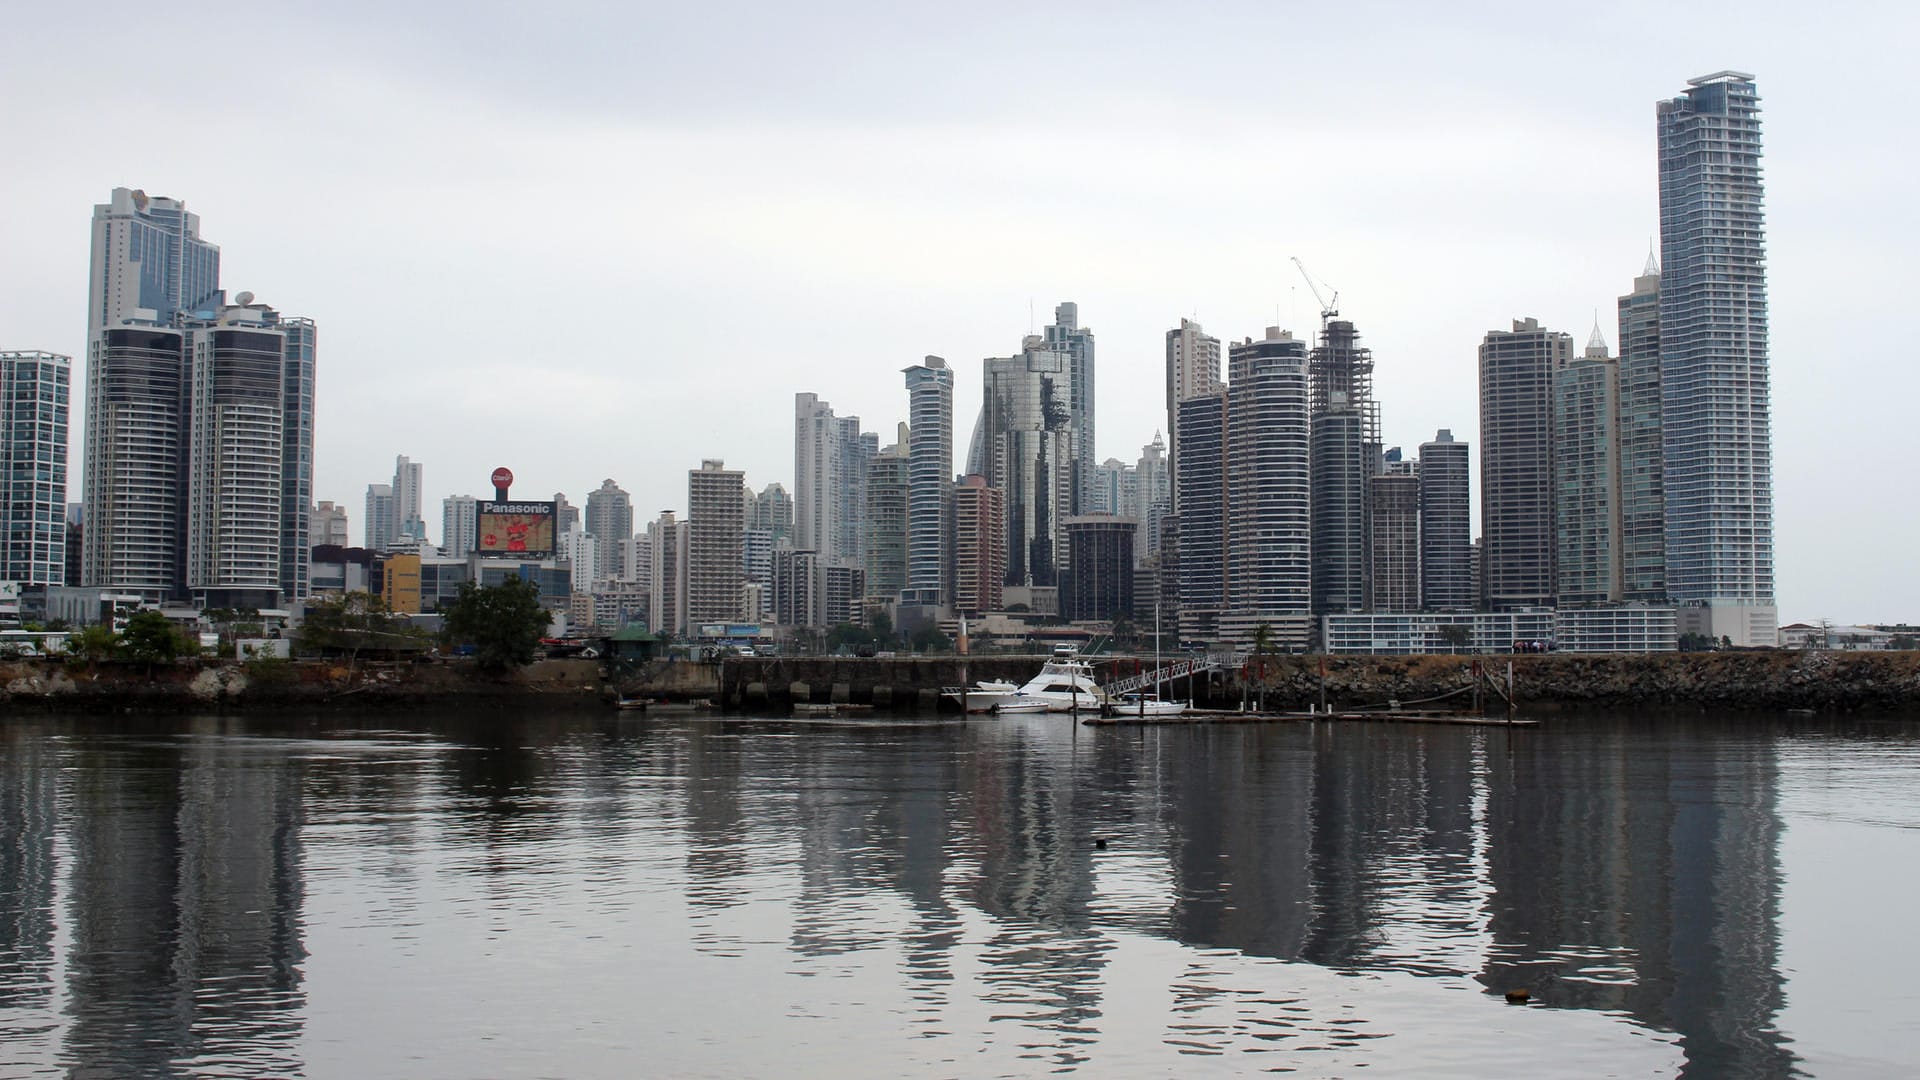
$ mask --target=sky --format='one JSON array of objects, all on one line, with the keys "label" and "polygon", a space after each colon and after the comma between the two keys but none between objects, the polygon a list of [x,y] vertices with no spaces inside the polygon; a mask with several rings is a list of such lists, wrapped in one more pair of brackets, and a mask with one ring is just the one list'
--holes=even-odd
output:
[{"label": "sky", "polygon": [[[222,252],[222,286],[319,323],[315,497],[346,505],[358,541],[366,485],[390,480],[398,453],[424,464],[429,533],[438,540],[441,496],[486,493],[495,465],[514,470],[516,497],[584,496],[609,477],[633,494],[636,520],[685,508],[688,470],[719,457],[756,487],[793,481],[793,394],[812,391],[890,442],[907,406],[901,369],[937,354],[956,368],[956,448],[963,455],[981,395],[981,359],[1011,354],[1068,299],[1097,336],[1097,456],[1131,461],[1164,425],[1164,333],[1186,316],[1224,340],[1317,328],[1319,311],[1291,259],[1329,286],[1373,353],[1386,441],[1413,452],[1443,427],[1478,445],[1475,350],[1485,332],[1530,315],[1584,343],[1595,322],[1616,343],[1614,304],[1643,266],[1658,227],[1653,104],[1718,69],[1753,72],[1764,104],[1778,593],[1782,621],[1920,621],[1920,498],[1903,461],[1920,384],[1904,327],[1920,225],[1913,208],[1906,44],[1920,32],[1920,9],[1895,4],[1598,5],[1369,3],[904,5],[345,3],[28,6],[11,14],[0,127],[12,161],[0,175],[0,347],[83,353],[90,209],[118,185],[185,200]],[[72,497],[78,499],[83,365],[76,362]]]}]

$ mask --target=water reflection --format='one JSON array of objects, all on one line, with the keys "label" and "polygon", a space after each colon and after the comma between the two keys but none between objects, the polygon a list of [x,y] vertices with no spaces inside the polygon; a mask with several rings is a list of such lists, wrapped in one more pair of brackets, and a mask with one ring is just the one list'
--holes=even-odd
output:
[{"label": "water reflection", "polygon": [[[0,771],[0,1072],[59,1071],[74,1077],[180,1072],[302,1075],[312,1064],[311,1021],[348,1014],[349,977],[389,980],[399,1001],[490,976],[487,964],[515,962],[516,989],[551,1004],[546,1014],[509,1016],[529,1031],[637,994],[660,1010],[662,1032],[687,1033],[669,997],[720,994],[693,981],[663,988],[609,958],[627,951],[686,979],[721,963],[792,981],[783,1012],[754,1017],[772,1045],[792,1036],[781,1024],[902,1026],[930,1049],[873,1051],[897,1067],[950,1072],[1148,1068],[1299,1068],[1322,1074],[1397,1060],[1387,1045],[1421,1046],[1423,1072],[1474,1064],[1455,1028],[1465,991],[1479,1026],[1508,1022],[1497,992],[1526,985],[1539,1005],[1624,1018],[1648,1033],[1672,1032],[1688,1075],[1788,1076],[1797,1066],[1776,1023],[1781,1007],[1779,761],[1772,735],[1706,725],[1582,722],[1537,732],[1345,725],[1084,730],[1049,719],[963,724],[638,724],[562,714],[531,718],[198,723],[180,732],[47,723],[10,726]],[[359,964],[386,967],[316,978],[306,950],[317,932]],[[741,1067],[752,1038],[677,1063]],[[448,1055],[481,1022],[440,1016]],[[363,1060],[328,1041],[329,1060],[352,1072]],[[476,1067],[516,1075],[511,1056]],[[1521,1047],[1555,1037],[1524,1026]],[[571,1072],[595,1072],[587,1048]]]}]

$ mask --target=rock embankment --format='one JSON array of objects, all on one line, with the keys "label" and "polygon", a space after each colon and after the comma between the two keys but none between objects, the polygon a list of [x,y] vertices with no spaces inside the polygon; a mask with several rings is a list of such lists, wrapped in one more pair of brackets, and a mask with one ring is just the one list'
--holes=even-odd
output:
[{"label": "rock embankment", "polygon": [[483,677],[469,663],[336,663],[325,661],[236,661],[195,660],[156,665],[54,658],[0,662],[0,707],[50,709],[81,712],[132,709],[190,710],[230,708],[282,708],[345,705],[370,708],[455,707],[489,708],[522,706],[530,700],[592,702],[612,695],[597,661],[543,660],[502,679]]}]

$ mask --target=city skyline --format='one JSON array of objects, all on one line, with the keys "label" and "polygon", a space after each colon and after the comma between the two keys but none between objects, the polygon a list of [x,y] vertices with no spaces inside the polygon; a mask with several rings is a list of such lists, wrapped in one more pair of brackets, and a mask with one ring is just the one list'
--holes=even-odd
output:
[{"label": "city skyline", "polygon": [[[447,122],[429,142],[475,178],[431,191],[359,189],[340,124],[364,121],[376,146],[394,129],[356,96],[319,115],[310,181],[277,170],[238,175],[157,143],[137,169],[120,148],[86,148],[61,135],[105,101],[36,105],[19,119],[31,143],[76,148],[11,183],[22,221],[11,289],[0,291],[0,347],[83,355],[74,267],[87,208],[115,185],[172,197],[203,218],[227,287],[281,300],[327,327],[313,497],[352,507],[395,455],[411,451],[428,464],[426,502],[485,487],[485,473],[509,464],[527,491],[570,491],[614,475],[633,490],[636,519],[685,506],[678,476],[705,457],[723,457],[755,486],[792,482],[789,394],[810,389],[881,432],[905,416],[895,373],[928,352],[949,357],[962,426],[980,395],[978,363],[1042,328],[1054,303],[1075,302],[1101,339],[1096,460],[1131,459],[1164,421],[1159,389],[1165,330],[1192,316],[1223,341],[1258,335],[1272,323],[1308,336],[1318,313],[1285,257],[1297,253],[1352,317],[1378,358],[1384,442],[1410,452],[1439,428],[1475,431],[1474,347],[1486,331],[1532,316],[1583,338],[1596,308],[1610,309],[1657,233],[1655,103],[1687,79],[1728,66],[1756,72],[1764,94],[1780,620],[1905,618],[1920,604],[1890,544],[1835,561],[1826,534],[1836,520],[1870,537],[1905,535],[1920,513],[1902,500],[1855,500],[1861,456],[1892,461],[1897,401],[1913,396],[1891,343],[1892,275],[1842,290],[1814,279],[1836,267],[1892,268],[1906,225],[1866,228],[1848,206],[1870,201],[1898,170],[1869,159],[1836,167],[1871,119],[1837,108],[1869,94],[1775,42],[1781,24],[1681,20],[1598,77],[1448,76],[1424,101],[1406,102],[1407,72],[1335,93],[1306,77],[1326,69],[1310,57],[1295,107],[1284,111],[1223,73],[1182,90],[1149,78],[1124,105],[1102,105],[1051,74],[1033,93],[1040,111],[1073,112],[1065,137],[1093,173],[980,185],[971,166],[910,199],[877,147],[898,141],[921,166],[1022,145],[1037,129],[1007,98],[911,94],[912,103],[945,105],[925,118],[902,106],[841,100],[820,85],[801,86],[799,98],[841,124],[837,158],[809,157],[783,137],[768,152],[804,166],[787,188],[762,188],[732,167],[773,114],[796,106],[756,100],[676,100],[684,115],[605,117],[617,129],[600,149],[569,141],[575,128],[534,135],[529,148],[569,162],[565,169],[492,161],[488,133],[518,132],[570,99],[565,88],[529,103],[523,115],[489,95],[457,109],[440,92],[478,76],[473,41],[432,41],[402,19],[399,39],[427,42],[437,83],[384,77],[402,108]],[[633,153],[705,145],[690,171],[727,182],[671,221],[651,213],[654,199],[676,193],[645,177],[631,194],[584,202],[626,242],[619,272],[572,242],[587,222],[566,208],[580,176],[606,183]],[[669,328],[639,354],[606,366],[552,315],[555,305],[606,303]],[[1813,337],[1837,317],[1869,327],[1863,363],[1882,388],[1869,402],[1839,397]],[[787,346],[762,355],[740,356],[736,376],[716,385],[692,341],[727,335],[726,308],[778,333]],[[237,87],[267,87],[258,101],[231,106],[249,112],[300,104],[286,89],[356,68],[323,48],[289,68],[284,86],[248,69],[213,97],[233,104]],[[528,217],[488,241],[513,258],[477,258],[462,226],[504,182],[524,189]],[[1363,167],[1342,195],[1257,166],[1306,149],[1354,155]],[[1513,29],[1470,18],[1442,36],[1468,57],[1518,40],[1573,40],[1566,26]],[[961,34],[997,66],[1036,49],[1060,16],[1041,13],[992,44]],[[1123,16],[1072,65],[1097,75],[1100,59],[1135,57],[1148,35]],[[73,27],[53,12],[26,29],[48,56],[72,55]],[[472,307],[477,297],[514,298],[449,328],[388,312]],[[373,237],[396,259],[348,273],[347,254]],[[1338,28],[1306,17],[1290,38],[1307,54]],[[750,235],[778,208],[817,210],[816,220]],[[511,448],[492,437],[532,413],[550,420]],[[1623,28],[1581,27],[1580,49],[1627,42]],[[721,256],[679,261],[692,234],[722,239]],[[400,154],[405,177],[432,182],[443,166]],[[1224,27],[1211,13],[1168,32],[1205,38]],[[1170,160],[1197,152],[1219,163],[1189,179]],[[1390,33],[1382,61],[1413,56],[1413,43]],[[925,130],[957,126],[954,150],[942,150]],[[863,59],[898,31],[880,28],[859,46]],[[317,28],[326,40],[360,40],[339,24]],[[717,205],[745,206],[745,215],[721,226]],[[83,418],[72,422],[76,483]],[[1526,143],[1537,161],[1499,151]],[[1048,258],[1009,257],[1038,244]]]}]

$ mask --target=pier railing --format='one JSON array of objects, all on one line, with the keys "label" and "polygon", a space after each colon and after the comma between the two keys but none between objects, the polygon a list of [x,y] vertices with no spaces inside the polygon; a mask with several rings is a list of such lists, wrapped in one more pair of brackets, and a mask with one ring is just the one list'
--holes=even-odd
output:
[{"label": "pier railing", "polygon": [[1215,670],[1223,665],[1223,655],[1202,656],[1179,660],[1163,666],[1105,684],[1101,689],[1109,698],[1176,679]]}]

